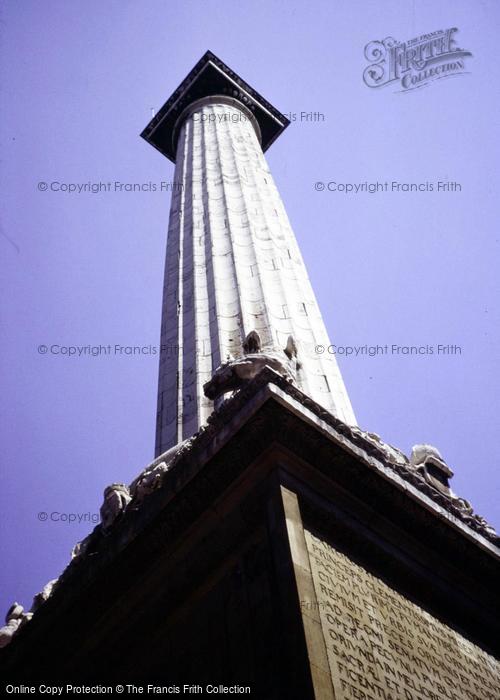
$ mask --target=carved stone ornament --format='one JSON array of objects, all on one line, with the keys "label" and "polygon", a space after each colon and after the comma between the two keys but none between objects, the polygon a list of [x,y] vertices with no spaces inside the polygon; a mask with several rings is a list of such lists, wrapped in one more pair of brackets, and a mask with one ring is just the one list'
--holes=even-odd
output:
[{"label": "carved stone ornament", "polygon": [[133,499],[134,505],[140,505],[143,501],[145,497],[161,487],[164,475],[168,470],[167,463],[163,461],[151,468],[143,472],[136,484]]},{"label": "carved stone ornament", "polygon": [[58,579],[53,579],[46,584],[41,591],[34,596],[32,605],[30,611],[32,613],[36,612],[40,607],[44,603],[49,599],[58,583]]},{"label": "carved stone ornament", "polygon": [[[237,389],[233,396],[219,404],[196,434],[165,452],[141,472],[128,488],[125,484],[113,484],[105,489],[101,515],[102,523],[73,548],[72,559],[68,569],[91,554],[98,554],[103,538],[125,510],[146,507],[147,497],[162,487],[165,474],[178,466],[189,452],[198,449],[204,449],[226,424],[229,419],[261,388],[271,383],[330,425],[345,440],[363,451],[369,458],[376,459],[472,529],[497,545],[500,539],[495,530],[485,519],[474,512],[470,503],[454,494],[449,485],[453,473],[437,449],[431,445],[421,444],[414,446],[410,459],[399,449],[384,442],[379,435],[346,424],[306,395],[291,380],[287,361],[298,358],[295,345],[291,337],[282,356],[277,353],[256,352],[225,364],[229,376],[224,379],[221,367],[216,373],[221,383],[212,381],[217,387],[216,396]],[[6,619],[6,625],[0,629],[0,647],[7,645],[15,633],[52,594],[59,580],[52,580],[34,599],[32,609],[27,614],[17,602],[10,609]],[[254,350],[257,339],[253,336],[248,348]],[[270,358],[277,361],[273,368]]]},{"label": "carved stone ornament", "polygon": [[291,382],[295,381],[299,365],[297,361],[297,349],[293,337],[289,336],[286,348],[281,352],[273,350],[262,350],[260,337],[256,331],[251,331],[246,337],[242,345],[244,353],[243,357],[229,360],[218,367],[210,380],[203,387],[205,395],[209,399],[214,400],[227,393],[239,390],[245,386],[252,380],[267,366]]},{"label": "carved stone ornament", "polygon": [[31,619],[32,615],[31,613],[25,613],[23,606],[15,602],[8,610],[5,620],[6,624],[0,628],[0,649],[6,646],[11,642],[13,637],[24,624]]},{"label": "carved stone ornament", "polygon": [[416,471],[420,473],[429,484],[445,495],[452,497],[454,495],[449,486],[449,479],[453,476],[453,472],[448,466],[437,449],[433,446],[428,444],[418,444],[413,447],[410,459],[410,464]]},{"label": "carved stone ornament", "polygon": [[378,447],[383,453],[389,463],[402,465],[406,467],[409,463],[408,457],[399,449],[389,444],[384,442],[378,434],[364,431],[356,427],[352,428],[353,433],[362,437]]},{"label": "carved stone ornament", "polygon": [[81,541],[75,544],[72,550],[71,555],[71,560],[75,560],[80,558],[86,554],[91,536],[91,533]]},{"label": "carved stone ornament", "polygon": [[101,523],[103,532],[107,532],[111,527],[117,518],[123,513],[131,499],[128,487],[124,484],[120,483],[114,483],[107,487],[104,492],[104,500],[100,509]]}]

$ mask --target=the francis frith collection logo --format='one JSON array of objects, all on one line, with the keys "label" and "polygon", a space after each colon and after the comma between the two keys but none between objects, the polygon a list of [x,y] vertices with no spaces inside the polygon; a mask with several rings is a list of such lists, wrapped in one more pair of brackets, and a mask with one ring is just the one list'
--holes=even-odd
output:
[{"label": "the francis frith collection logo", "polygon": [[380,41],[371,41],[365,46],[364,55],[369,64],[363,72],[363,80],[368,87],[375,88],[390,85],[397,86],[399,91],[406,91],[426,86],[432,81],[465,73],[466,69],[465,58],[473,56],[470,52],[457,46],[455,36],[457,28],[439,30],[402,42],[390,37]]}]

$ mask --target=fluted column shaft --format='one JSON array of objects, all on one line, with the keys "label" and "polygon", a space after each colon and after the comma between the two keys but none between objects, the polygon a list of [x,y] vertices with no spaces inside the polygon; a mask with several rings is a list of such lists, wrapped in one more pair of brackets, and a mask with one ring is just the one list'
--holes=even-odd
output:
[{"label": "fluted column shaft", "polygon": [[196,432],[213,409],[213,404],[203,395],[203,387],[218,366],[229,357],[242,355],[242,342],[250,331],[257,330],[264,349],[283,350],[290,334],[295,339],[302,368],[297,379],[301,389],[345,422],[355,424],[354,414],[334,355],[315,353],[316,345],[329,346],[330,342],[290,223],[262,151],[252,120],[237,104],[225,103],[224,99],[212,98],[192,107],[182,126],[178,140],[175,179],[178,186],[172,196],[167,249],[161,337],[162,351],[160,362],[156,455]]}]

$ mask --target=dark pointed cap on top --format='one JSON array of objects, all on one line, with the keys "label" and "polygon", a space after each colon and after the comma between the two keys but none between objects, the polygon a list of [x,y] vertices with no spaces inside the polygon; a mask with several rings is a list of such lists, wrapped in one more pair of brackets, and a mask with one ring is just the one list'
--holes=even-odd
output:
[{"label": "dark pointed cap on top", "polygon": [[254,115],[260,131],[262,150],[266,151],[273,142],[289,124],[289,120],[262,97],[233,71],[211,52],[208,50],[142,132],[141,136],[170,160],[175,162],[177,141],[180,127],[179,117],[191,103],[206,97],[221,95],[239,102]]}]

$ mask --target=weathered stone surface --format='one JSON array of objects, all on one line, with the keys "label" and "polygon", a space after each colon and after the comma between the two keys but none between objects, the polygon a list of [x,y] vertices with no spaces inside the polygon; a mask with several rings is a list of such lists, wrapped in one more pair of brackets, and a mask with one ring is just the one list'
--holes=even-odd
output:
[{"label": "weathered stone surface", "polygon": [[32,606],[30,612],[34,613],[49,599],[56,587],[58,583],[58,579],[53,579],[46,584],[41,591],[34,596]]},{"label": "weathered stone surface", "polygon": [[229,360],[218,367],[209,381],[203,387],[204,393],[209,399],[214,400],[230,392],[242,389],[266,367],[270,368],[275,371],[281,376],[296,383],[299,364],[297,359],[297,350],[293,337],[289,336],[286,347],[281,353],[273,351],[262,352],[260,336],[253,330],[243,342],[244,357]]},{"label": "weathered stone surface", "polygon": [[[304,605],[317,598],[301,524],[304,517],[310,532],[328,532],[337,546],[370,571],[377,571],[399,595],[418,602],[422,610],[437,611],[442,619],[464,631],[464,636],[487,650],[497,651],[498,637],[495,621],[500,583],[499,550],[488,540],[437,502],[449,501],[409,467],[390,462],[383,445],[352,430],[268,367],[216,410],[203,431],[151,464],[134,483],[163,462],[169,465],[158,488],[154,488],[135,509],[131,500],[105,533],[97,526],[87,542],[85,554],[73,560],[61,576],[51,596],[2,652],[2,663],[12,679],[43,681],[50,672],[70,680],[149,681],[232,676],[231,682],[257,682],[264,691],[255,697],[297,700],[332,697],[331,674],[319,610]],[[412,474],[421,489],[401,475]]]},{"label": "weathered stone surface", "polygon": [[[254,684],[254,696],[269,700],[493,700],[498,686],[498,663],[484,650],[499,651],[496,619],[500,582],[498,538],[492,527],[448,487],[452,471],[432,445],[415,445],[411,459],[376,435],[358,428],[334,357],[326,351],[329,341],[291,227],[262,153],[285,125],[280,115],[213,56],[203,60],[146,129],[148,141],[177,163],[167,253],[158,407],[157,456],[129,486],[113,484],[105,490],[100,523],[75,549],[66,570],[36,596],[30,614],[14,603],[0,632],[0,646],[11,680],[52,680],[63,673],[66,681],[162,682],[225,681]],[[211,80],[231,89],[232,97],[210,91]]]},{"label": "weathered stone surface", "polygon": [[124,484],[116,483],[106,487],[104,494],[104,500],[100,510],[102,530],[105,532],[109,530],[115,521],[124,511],[131,499],[128,487]]},{"label": "weathered stone surface", "polygon": [[317,605],[326,645],[336,700],[349,700],[353,698],[396,700],[420,700],[427,697],[436,700],[496,700],[500,686],[500,662],[394,590],[319,537],[305,531],[316,595],[311,604]]},{"label": "weathered stone surface", "polygon": [[243,343],[250,332],[256,331],[260,338],[262,352],[282,353],[289,337],[293,335],[301,365],[297,375],[298,385],[315,400],[348,424],[356,423],[353,412],[334,354],[316,352],[316,346],[328,347],[330,343],[297,243],[280,196],[268,167],[253,123],[243,108],[216,98],[208,98],[190,107],[184,116],[177,147],[175,181],[180,186],[172,193],[165,274],[158,404],[156,454],[192,435],[205,423],[213,408],[213,402],[204,395],[203,387],[228,357],[237,360],[244,354]]},{"label": "weathered stone surface", "polygon": [[14,603],[7,612],[5,620],[6,624],[0,628],[0,648],[3,648],[10,644],[14,636],[23,624],[31,618],[31,613],[25,613],[23,607],[17,603]]},{"label": "weathered stone surface", "polygon": [[134,506],[139,506],[143,502],[145,497],[149,495],[154,491],[161,487],[164,475],[167,471],[169,466],[163,461],[143,473],[137,482],[133,498]]},{"label": "weathered stone surface", "polygon": [[[167,474],[178,469],[180,478],[186,469],[186,460],[192,455],[204,452],[216,436],[219,443],[229,421],[237,416],[242,407],[251,402],[252,398],[268,384],[278,387],[282,392],[331,427],[342,439],[345,446],[355,450],[359,458],[369,463],[374,459],[400,478],[416,487],[417,491],[429,497],[441,507],[495,544],[499,541],[495,529],[482,517],[474,513],[472,506],[465,500],[457,496],[448,488],[437,488],[435,479],[430,479],[426,472],[424,463],[412,464],[401,450],[384,442],[378,435],[345,424],[306,395],[286,376],[265,365],[263,369],[250,379],[241,383],[238,391],[220,404],[194,436],[171,448],[148,465],[131,484],[129,488],[117,484],[118,492],[111,490],[109,497],[111,501],[105,527],[97,526],[92,533],[73,549],[72,559],[78,561],[90,551],[97,554],[102,531],[109,532],[120,516],[132,511],[143,510],[147,505],[147,498],[154,493],[172,487],[165,483]],[[107,511],[106,500],[102,507]],[[124,528],[128,527],[125,519]]]}]

